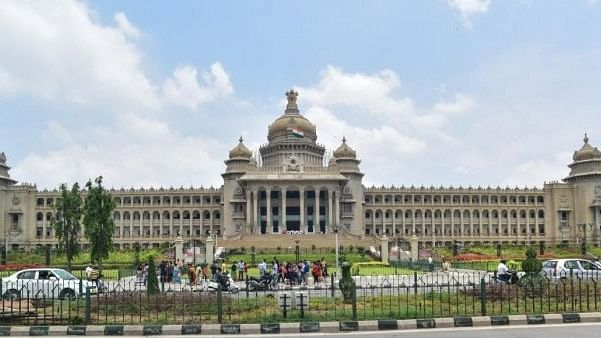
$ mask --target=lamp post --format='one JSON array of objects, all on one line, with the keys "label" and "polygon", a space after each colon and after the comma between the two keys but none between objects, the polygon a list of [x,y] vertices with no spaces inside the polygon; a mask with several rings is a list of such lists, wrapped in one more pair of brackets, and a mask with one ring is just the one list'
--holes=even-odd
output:
[{"label": "lamp post", "polygon": [[300,250],[299,245],[300,241],[298,240],[295,241],[296,245],[295,247],[296,259],[297,264],[300,260]]},{"label": "lamp post", "polygon": [[593,224],[591,223],[579,223],[581,224],[577,224],[578,229],[584,232],[584,235],[581,249],[581,253],[582,255],[586,255],[587,237],[586,238],[588,228],[590,227],[592,230]]},{"label": "lamp post", "polygon": [[341,227],[337,224],[335,224],[331,226],[331,227],[334,232],[335,236],[335,249],[336,269],[336,278],[338,278],[339,274],[339,251],[338,236],[338,232],[340,228]]}]

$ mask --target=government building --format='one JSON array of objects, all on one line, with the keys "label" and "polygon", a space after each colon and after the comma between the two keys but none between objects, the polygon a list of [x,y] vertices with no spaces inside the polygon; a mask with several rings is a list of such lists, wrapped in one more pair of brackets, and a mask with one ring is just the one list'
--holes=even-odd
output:
[{"label": "government building", "polygon": [[[240,139],[225,161],[223,184],[220,188],[172,188],[112,189],[111,193],[116,201],[114,240],[115,248],[131,248],[136,241],[145,247],[155,247],[180,237],[186,241],[214,236],[223,246],[247,245],[288,247],[290,241],[302,241],[305,246],[323,243],[336,231],[343,242],[370,245],[385,236],[391,239],[406,239],[415,234],[422,245],[447,245],[453,242],[477,244],[510,243],[522,244],[540,242],[555,244],[568,241],[574,243],[585,238],[590,242],[599,244],[601,237],[601,151],[590,145],[587,135],[580,149],[575,151],[568,175],[560,181],[544,183],[543,188],[417,187],[412,186],[364,187],[359,158],[349,143],[358,141],[342,139],[342,144],[327,157],[325,147],[317,142],[316,126],[299,112],[296,101],[298,94],[291,89],[288,93],[285,112],[268,126],[267,143],[261,146],[256,158]],[[35,185],[21,184],[11,179],[5,153],[0,153],[0,231],[9,248],[26,248],[57,244],[51,222],[54,216],[53,204],[60,195],[58,190],[38,190]]]}]

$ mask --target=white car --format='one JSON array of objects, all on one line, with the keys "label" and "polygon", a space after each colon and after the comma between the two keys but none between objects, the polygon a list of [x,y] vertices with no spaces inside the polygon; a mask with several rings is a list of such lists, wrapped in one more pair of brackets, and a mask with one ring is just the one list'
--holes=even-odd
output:
[{"label": "white car", "polygon": [[560,280],[569,278],[590,279],[594,279],[596,280],[601,279],[601,266],[596,262],[590,261],[590,260],[574,258],[575,259],[556,259],[548,260],[543,263],[543,268],[541,273],[548,279]]},{"label": "white car", "polygon": [[[22,270],[2,279],[2,284],[3,298],[8,299],[23,299],[48,298],[71,299],[81,296],[86,293],[86,288],[90,288],[90,293],[97,293],[97,287],[93,282],[81,280],[65,270],[56,268],[37,268]],[[80,282],[81,284],[82,294],[80,294]]]}]

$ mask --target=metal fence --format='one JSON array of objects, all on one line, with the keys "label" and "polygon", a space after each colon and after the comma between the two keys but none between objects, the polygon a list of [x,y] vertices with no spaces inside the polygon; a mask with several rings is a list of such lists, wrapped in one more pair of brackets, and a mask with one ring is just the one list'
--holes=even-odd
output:
[{"label": "metal fence", "polygon": [[[151,324],[261,323],[295,321],[322,321],[425,318],[485,315],[504,315],[524,313],[555,313],[597,311],[601,310],[601,276],[566,274],[538,277],[525,285],[501,283],[488,274],[453,272],[420,274],[415,272],[409,275],[362,277],[354,277],[355,291],[346,299],[332,276],[326,281],[300,286],[280,284],[278,290],[249,291],[244,281],[236,282],[240,292],[212,290],[206,280],[195,285],[168,283],[161,283],[158,294],[148,295],[143,279],[123,278],[118,281],[108,281],[99,288],[89,282],[82,281],[75,284],[58,281],[1,281],[3,299],[0,309],[0,322],[32,325],[45,324]],[[72,287],[72,292],[64,292]]]}]

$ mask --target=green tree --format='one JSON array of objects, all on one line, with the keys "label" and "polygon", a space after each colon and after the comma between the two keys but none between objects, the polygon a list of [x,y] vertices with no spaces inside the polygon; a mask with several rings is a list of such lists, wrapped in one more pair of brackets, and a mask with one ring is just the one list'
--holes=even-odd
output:
[{"label": "green tree", "polygon": [[60,189],[61,195],[53,206],[55,214],[52,224],[58,239],[59,250],[65,253],[67,261],[68,270],[71,271],[73,257],[79,253],[80,249],[79,236],[81,229],[81,220],[83,212],[83,202],[79,185],[75,182],[70,191],[66,184],[61,184]]},{"label": "green tree", "polygon": [[98,263],[99,271],[102,272],[103,268],[103,259],[108,258],[109,253],[113,248],[113,241],[114,223],[112,214],[115,207],[115,203],[110,193],[102,187],[102,175],[95,179],[95,185],[90,181],[86,184],[87,194],[84,206],[84,213],[83,222],[85,229],[85,234],[90,243],[91,250],[90,255],[92,260]]}]

